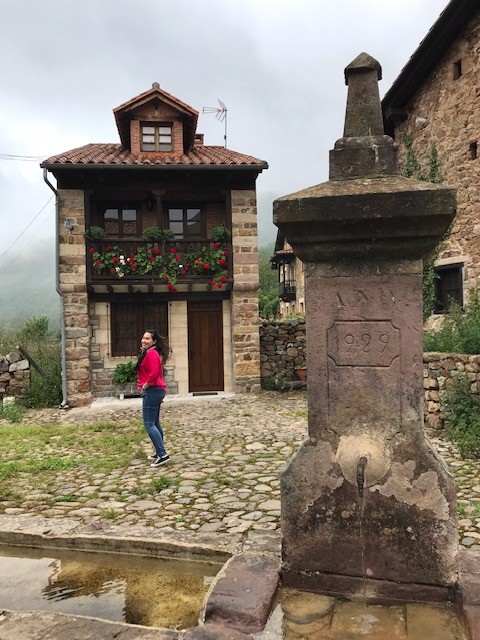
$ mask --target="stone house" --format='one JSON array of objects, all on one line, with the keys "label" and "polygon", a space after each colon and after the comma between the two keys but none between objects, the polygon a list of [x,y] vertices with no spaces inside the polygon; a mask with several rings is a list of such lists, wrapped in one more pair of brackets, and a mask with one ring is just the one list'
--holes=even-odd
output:
[{"label": "stone house", "polygon": [[441,313],[447,309],[452,298],[462,305],[468,301],[468,295],[480,279],[480,158],[477,153],[480,130],[480,3],[476,0],[451,0],[424,38],[382,100],[386,133],[393,137],[399,148],[400,165],[403,169],[419,171],[427,178],[436,172],[446,184],[457,187],[457,215],[449,237],[436,262],[436,313]]},{"label": "stone house", "polygon": [[[113,109],[121,143],[87,145],[50,157],[41,164],[47,184],[57,193],[57,213],[58,291],[62,298],[63,320],[64,393],[70,405],[84,405],[96,397],[113,395],[113,375],[117,364],[136,360],[141,336],[146,328],[155,328],[168,337],[173,353],[166,367],[168,391],[181,394],[232,391],[242,392],[260,388],[260,356],[258,322],[258,252],[256,210],[256,177],[269,166],[262,160],[218,146],[203,146],[203,135],[196,132],[198,112],[154,83],[152,88]],[[56,178],[56,189],[48,180],[48,171]]]},{"label": "stone house", "polygon": [[270,259],[272,269],[278,269],[279,287],[279,313],[281,317],[287,317],[293,315],[305,313],[305,284],[304,263],[294,255],[292,248],[286,240],[284,234],[278,231],[275,244],[274,254]]}]

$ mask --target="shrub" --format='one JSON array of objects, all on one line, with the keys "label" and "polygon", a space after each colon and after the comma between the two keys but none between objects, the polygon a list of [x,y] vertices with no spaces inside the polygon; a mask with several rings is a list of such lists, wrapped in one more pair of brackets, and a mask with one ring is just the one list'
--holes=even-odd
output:
[{"label": "shrub", "polygon": [[118,384],[122,384],[135,382],[137,379],[137,374],[134,361],[133,362],[118,364],[115,369],[114,376],[114,382]]},{"label": "shrub", "polygon": [[424,350],[451,353],[480,354],[480,296],[478,291],[474,291],[468,306],[464,312],[457,304],[453,304],[445,316],[441,327],[437,331],[427,332],[424,335]]},{"label": "shrub", "polygon": [[229,229],[224,225],[214,227],[211,232],[211,237],[213,241],[220,242],[225,242],[231,239],[231,233]]},{"label": "shrub", "polygon": [[106,232],[101,227],[95,226],[91,226],[86,229],[83,235],[86,240],[90,241],[103,240],[106,236]]},{"label": "shrub", "polygon": [[23,407],[15,403],[10,404],[5,404],[2,406],[0,406],[0,417],[12,423],[20,422],[23,416],[24,411]]},{"label": "shrub", "polygon": [[442,393],[443,414],[446,428],[447,437],[456,444],[462,457],[477,457],[480,453],[480,395],[471,391],[470,385],[465,375],[456,378],[454,387]]},{"label": "shrub", "polygon": [[152,226],[143,230],[142,234],[142,238],[152,242],[157,242],[164,243],[174,238],[174,233],[169,229],[161,229],[157,226]]}]

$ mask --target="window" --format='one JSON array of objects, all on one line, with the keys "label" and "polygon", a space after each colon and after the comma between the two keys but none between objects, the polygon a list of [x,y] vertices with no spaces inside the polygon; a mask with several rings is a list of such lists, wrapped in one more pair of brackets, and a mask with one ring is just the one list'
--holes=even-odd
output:
[{"label": "window", "polygon": [[127,237],[139,237],[139,227],[138,229],[139,217],[136,208],[130,207],[108,207],[103,210],[103,215],[104,228],[107,236],[120,238]]},{"label": "window", "polygon": [[199,207],[180,207],[172,207],[168,209],[168,223],[169,229],[173,232],[176,239],[182,239],[197,240],[205,238],[204,221],[203,209]]},{"label": "window", "polygon": [[462,75],[462,60],[460,59],[453,63],[453,80],[455,80],[459,79]]},{"label": "window", "polygon": [[149,124],[147,125],[142,125],[142,143],[141,147],[143,151],[173,151],[172,136],[172,124]]},{"label": "window", "polygon": [[463,307],[463,286],[462,271],[463,263],[457,263],[435,267],[437,278],[435,282],[435,287],[436,301],[434,313],[444,313],[451,305],[453,301]]},{"label": "window", "polygon": [[126,357],[138,355],[141,338],[146,329],[155,329],[162,335],[168,336],[167,303],[159,302],[144,302],[140,301],[130,302],[116,301],[111,303],[111,356],[116,357]]}]

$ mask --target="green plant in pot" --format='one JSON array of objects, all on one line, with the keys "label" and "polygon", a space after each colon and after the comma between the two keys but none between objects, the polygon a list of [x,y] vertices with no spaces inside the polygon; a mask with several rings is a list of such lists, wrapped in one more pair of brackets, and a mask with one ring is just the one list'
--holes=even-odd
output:
[{"label": "green plant in pot", "polygon": [[118,384],[127,384],[136,382],[137,378],[137,374],[134,362],[130,362],[126,363],[122,363],[117,365],[115,369],[114,376],[114,382]]},{"label": "green plant in pot", "polygon": [[96,241],[105,239],[106,235],[105,230],[98,226],[91,226],[86,229],[83,235],[87,241]]},{"label": "green plant in pot", "polygon": [[295,373],[298,379],[301,380],[306,380],[307,378],[307,364],[306,362],[302,362],[294,367]]},{"label": "green plant in pot", "polygon": [[149,241],[154,242],[166,243],[174,238],[174,233],[169,229],[161,229],[156,226],[152,226],[143,230],[142,234],[142,238]]},{"label": "green plant in pot", "polygon": [[213,241],[220,242],[228,242],[231,238],[231,232],[225,225],[221,225],[212,229],[211,233],[211,237]]}]

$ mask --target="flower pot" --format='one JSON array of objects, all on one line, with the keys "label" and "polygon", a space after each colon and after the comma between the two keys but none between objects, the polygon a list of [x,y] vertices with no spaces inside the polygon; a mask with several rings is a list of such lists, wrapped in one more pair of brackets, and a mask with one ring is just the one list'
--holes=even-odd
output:
[{"label": "flower pot", "polygon": [[307,369],[306,367],[304,368],[299,368],[295,369],[295,372],[299,380],[305,381],[307,378]]}]

